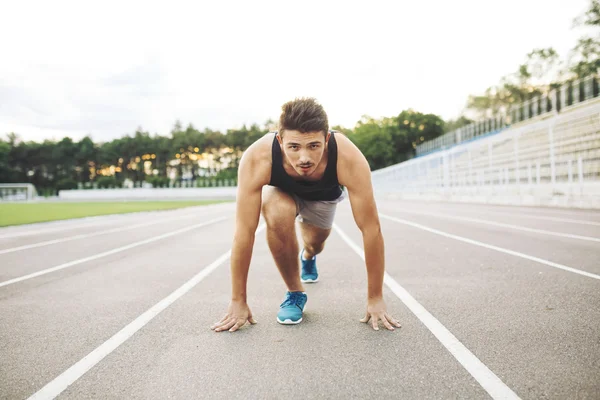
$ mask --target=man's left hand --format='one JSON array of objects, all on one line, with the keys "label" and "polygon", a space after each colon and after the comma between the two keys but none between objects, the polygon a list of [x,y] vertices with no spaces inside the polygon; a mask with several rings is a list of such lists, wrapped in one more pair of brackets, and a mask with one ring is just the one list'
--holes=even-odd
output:
[{"label": "man's left hand", "polygon": [[376,298],[368,300],[366,316],[359,321],[367,324],[371,319],[371,323],[374,330],[379,330],[378,321],[381,321],[388,330],[394,330],[394,326],[400,328],[401,326],[398,320],[392,317],[386,310],[386,306],[383,298]]}]

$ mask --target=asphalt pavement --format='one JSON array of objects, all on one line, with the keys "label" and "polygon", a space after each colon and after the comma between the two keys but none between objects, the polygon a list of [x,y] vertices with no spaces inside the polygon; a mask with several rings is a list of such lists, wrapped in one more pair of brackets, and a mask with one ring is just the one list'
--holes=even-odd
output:
[{"label": "asphalt pavement", "polygon": [[293,397],[333,399],[393,397],[421,399],[487,398],[558,399],[600,399],[600,211],[381,200],[377,200],[385,243],[387,276],[384,294],[389,311],[403,326],[391,332],[360,323],[366,308],[366,271],[362,253],[362,237],[354,222],[348,199],[339,205],[334,229],[317,261],[321,281],[305,285],[308,301],[303,322],[295,326],[278,325],[275,317],[286,290],[270,254],[262,227],[257,234],[248,281],[248,302],[258,323],[235,332],[214,333],[209,326],[224,315],[230,296],[229,254],[234,227],[234,203],[165,211],[88,218],[0,229],[0,398],[130,399],[209,398],[279,399]]}]

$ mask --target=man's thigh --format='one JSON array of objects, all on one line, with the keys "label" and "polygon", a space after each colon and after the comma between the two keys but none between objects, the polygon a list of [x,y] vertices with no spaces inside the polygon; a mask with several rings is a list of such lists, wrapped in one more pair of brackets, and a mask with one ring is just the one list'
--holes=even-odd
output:
[{"label": "man's thigh", "polygon": [[331,228],[323,228],[304,222],[300,222],[300,229],[303,242],[306,244],[319,247],[318,246],[324,243],[329,236],[331,232]]},{"label": "man's thigh", "polygon": [[342,201],[345,197],[345,193],[343,193],[338,199],[331,201],[314,201],[302,200],[300,209],[299,211],[298,220],[304,224],[308,224],[320,229],[322,231],[330,231],[332,227],[338,203]]},{"label": "man's thigh", "polygon": [[288,217],[294,219],[298,214],[300,210],[300,204],[294,196],[276,187],[266,185],[268,186],[263,186],[262,193],[261,213],[265,219],[272,218],[276,215],[279,217]]}]

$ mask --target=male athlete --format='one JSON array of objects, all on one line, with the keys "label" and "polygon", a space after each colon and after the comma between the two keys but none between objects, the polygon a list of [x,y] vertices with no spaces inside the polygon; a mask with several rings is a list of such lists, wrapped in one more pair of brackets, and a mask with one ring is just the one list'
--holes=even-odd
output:
[{"label": "male athlete", "polygon": [[[371,321],[373,329],[378,330],[378,320],[389,330],[400,327],[399,322],[387,313],[382,291],[384,272],[384,244],[371,183],[371,172],[367,161],[358,148],[344,135],[329,130],[327,114],[313,98],[301,98],[282,105],[278,132],[265,135],[254,143],[244,152],[239,166],[235,233],[233,241],[231,257],[232,296],[226,316],[210,327],[216,331],[236,331],[247,322],[256,323],[247,302],[246,287],[256,230],[261,212],[266,222],[268,245],[288,290],[277,316],[277,321],[282,324],[296,324],[302,322],[302,315],[307,299],[302,283],[318,282],[316,257],[322,250],[331,230],[337,205],[345,196],[341,186],[347,189],[355,221],[362,233],[368,278],[367,313],[361,322]],[[296,218],[299,222],[304,247],[300,255],[295,230]]]}]

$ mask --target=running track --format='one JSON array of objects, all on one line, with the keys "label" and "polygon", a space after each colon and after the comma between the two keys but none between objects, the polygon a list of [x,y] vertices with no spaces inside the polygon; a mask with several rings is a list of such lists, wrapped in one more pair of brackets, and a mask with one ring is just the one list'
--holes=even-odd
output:
[{"label": "running track", "polygon": [[386,283],[384,294],[390,313],[400,320],[403,328],[391,332],[360,323],[366,304],[366,273],[362,256],[362,241],[346,199],[338,209],[335,229],[318,261],[321,282],[306,286],[308,302],[304,320],[299,326],[281,326],[275,320],[285,289],[270,255],[263,230],[258,232],[249,277],[248,301],[258,323],[234,333],[215,333],[208,328],[226,311],[230,293],[228,254],[234,226],[232,203],[177,210],[102,217],[0,229],[0,399],[52,398],[71,399],[260,398],[372,398],[381,397],[433,399],[459,398],[600,399],[600,212],[592,211],[377,200],[386,246]]}]

